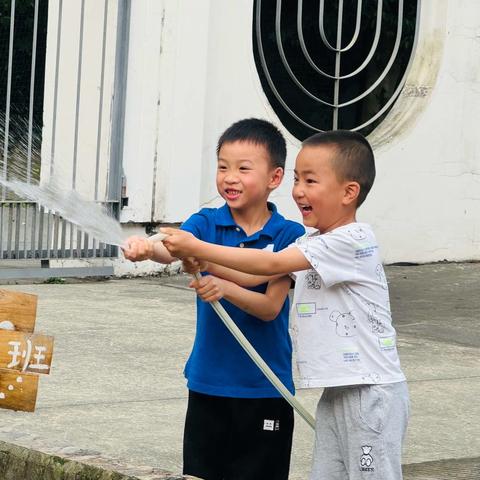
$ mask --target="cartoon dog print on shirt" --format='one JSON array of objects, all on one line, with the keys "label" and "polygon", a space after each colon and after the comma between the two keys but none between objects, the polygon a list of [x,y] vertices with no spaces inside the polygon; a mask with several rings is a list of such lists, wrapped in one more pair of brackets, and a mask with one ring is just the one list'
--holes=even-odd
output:
[{"label": "cartoon dog print on shirt", "polygon": [[[304,245],[306,257],[310,263],[313,269],[317,270],[319,266],[319,261],[315,252],[311,250],[308,242],[306,238],[301,238],[298,245]],[[320,236],[315,237],[309,237],[314,239],[316,243],[320,243],[325,250],[329,249],[327,242]]]},{"label": "cartoon dog print on shirt", "polygon": [[336,334],[341,337],[351,337],[356,336],[357,332],[357,327],[355,317],[350,313],[352,312],[341,313],[338,311],[333,311],[329,317],[332,322],[336,323]]},{"label": "cartoon dog print on shirt", "polygon": [[363,240],[367,237],[367,235],[364,230],[360,227],[355,227],[353,228],[347,230],[347,231],[351,236],[353,239],[358,241]]},{"label": "cartoon dog print on shirt", "polygon": [[382,378],[381,377],[378,373],[374,372],[367,374],[362,377],[362,381],[365,383],[370,384],[377,384],[381,383]]}]

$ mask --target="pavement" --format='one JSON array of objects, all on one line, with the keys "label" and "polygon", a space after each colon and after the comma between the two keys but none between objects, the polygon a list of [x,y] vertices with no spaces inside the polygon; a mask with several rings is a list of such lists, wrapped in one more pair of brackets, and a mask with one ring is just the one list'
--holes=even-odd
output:
[{"label": "pavement", "polygon": [[[40,379],[37,407],[34,414],[0,410],[0,441],[59,455],[75,455],[86,458],[102,457],[111,463],[142,467],[144,471],[166,470],[177,474],[181,472],[182,434],[187,395],[182,371],[191,347],[195,328],[194,292],[187,288],[188,276],[172,276],[83,281],[68,281],[64,284],[30,284],[4,285],[0,287],[38,295],[38,311],[36,331],[56,336],[51,374]],[[421,266],[390,266],[386,268],[402,366],[408,379],[411,396],[412,412],[403,458],[406,480],[480,479],[480,263],[452,264],[441,263]],[[308,478],[313,440],[312,430],[297,416],[296,421],[290,480],[302,480]],[[312,414],[322,390],[299,390],[296,396]]]}]

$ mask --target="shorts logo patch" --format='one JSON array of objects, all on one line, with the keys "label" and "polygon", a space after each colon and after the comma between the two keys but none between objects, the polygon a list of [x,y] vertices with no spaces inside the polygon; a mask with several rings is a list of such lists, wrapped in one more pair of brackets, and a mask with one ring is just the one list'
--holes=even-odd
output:
[{"label": "shorts logo patch", "polygon": [[263,426],[263,430],[268,431],[274,431],[274,420],[269,420],[265,419],[264,422]]},{"label": "shorts logo patch", "polygon": [[374,472],[375,470],[373,466],[372,468],[372,465],[374,461],[373,457],[370,453],[372,449],[372,446],[361,446],[363,453],[361,457],[360,458],[360,471],[370,472]]}]

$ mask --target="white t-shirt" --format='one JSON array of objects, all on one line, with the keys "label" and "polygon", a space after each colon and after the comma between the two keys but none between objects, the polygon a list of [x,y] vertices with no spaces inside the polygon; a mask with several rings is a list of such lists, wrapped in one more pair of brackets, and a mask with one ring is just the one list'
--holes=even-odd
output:
[{"label": "white t-shirt", "polygon": [[303,235],[291,246],[300,249],[313,268],[293,274],[296,281],[292,311],[292,336],[296,350],[298,367],[300,375],[300,388],[308,388],[366,384],[393,383],[406,380],[401,370],[396,345],[396,332],[392,325],[387,281],[380,258],[377,242],[370,226],[363,223],[351,223],[324,234],[316,233]]}]

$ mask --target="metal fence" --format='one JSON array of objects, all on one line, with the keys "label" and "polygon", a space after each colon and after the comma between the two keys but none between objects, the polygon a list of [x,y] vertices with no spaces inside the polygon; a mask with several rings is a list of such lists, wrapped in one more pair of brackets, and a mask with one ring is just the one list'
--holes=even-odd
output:
[{"label": "metal fence", "polygon": [[[25,201],[11,202],[6,201],[0,203],[0,259],[16,260],[23,259],[64,259],[104,257],[116,257],[118,248],[97,241],[75,225],[67,221],[58,214],[35,203]],[[109,213],[114,217],[116,205],[111,203]]]},{"label": "metal fence", "polygon": [[[5,109],[0,114],[0,138],[2,150],[0,165],[0,176],[5,179],[19,179],[29,183],[39,183],[40,177],[48,179],[56,171],[61,101],[58,93],[62,87],[62,50],[71,37],[71,19],[66,24],[65,15],[72,6],[67,0],[29,0],[20,2],[11,0],[8,11],[2,13],[9,18],[8,40],[8,53],[4,47],[3,69],[6,73],[0,80],[4,84],[0,91],[5,100]],[[96,146],[95,170],[88,174],[94,201],[105,205],[110,214],[118,218],[121,199],[121,169],[126,75],[130,10],[130,0],[105,0],[98,2],[92,0],[81,0],[78,21],[78,44],[76,50],[69,44],[69,54],[76,54],[75,119],[73,126],[73,152],[69,166],[71,189],[77,189],[79,170],[79,138],[85,129],[96,130]],[[119,255],[116,247],[100,243],[53,211],[46,210],[43,206],[21,199],[2,185],[0,189],[0,278],[15,275],[2,261],[25,260],[43,260],[42,266],[47,265],[49,259],[112,257]],[[94,20],[102,27],[101,42],[94,54],[100,65],[99,78],[95,79],[98,89],[98,107],[95,120],[83,125],[79,122],[84,85],[92,78],[86,78],[82,68],[88,59],[84,46],[86,27],[86,1],[90,10],[94,4],[99,16]],[[106,120],[109,120],[110,150],[108,165],[103,169],[108,171],[108,175],[102,175],[100,160],[103,130]],[[114,52],[114,67],[107,71],[106,60],[108,30],[113,24],[117,31],[109,37],[115,39]],[[44,90],[47,35],[50,63],[49,105],[44,105]],[[15,59],[20,37],[24,46],[29,41],[27,54],[30,58],[28,73],[25,63]],[[114,86],[111,92],[111,111],[104,113],[105,95],[107,82]],[[25,82],[28,76],[28,105],[20,99],[26,99],[17,90],[17,86]],[[23,270],[22,276],[51,275],[46,271],[38,272],[33,265],[30,273]],[[49,125],[42,125],[44,107],[51,112]],[[106,274],[113,273],[112,269],[99,268],[95,273],[90,267],[89,273]],[[31,31],[21,31],[21,25],[31,25]],[[69,272],[75,275],[82,274],[78,268]],[[106,181],[101,194],[100,181]],[[62,276],[69,275],[68,269],[63,269]],[[50,170],[42,173],[41,168]]]}]

